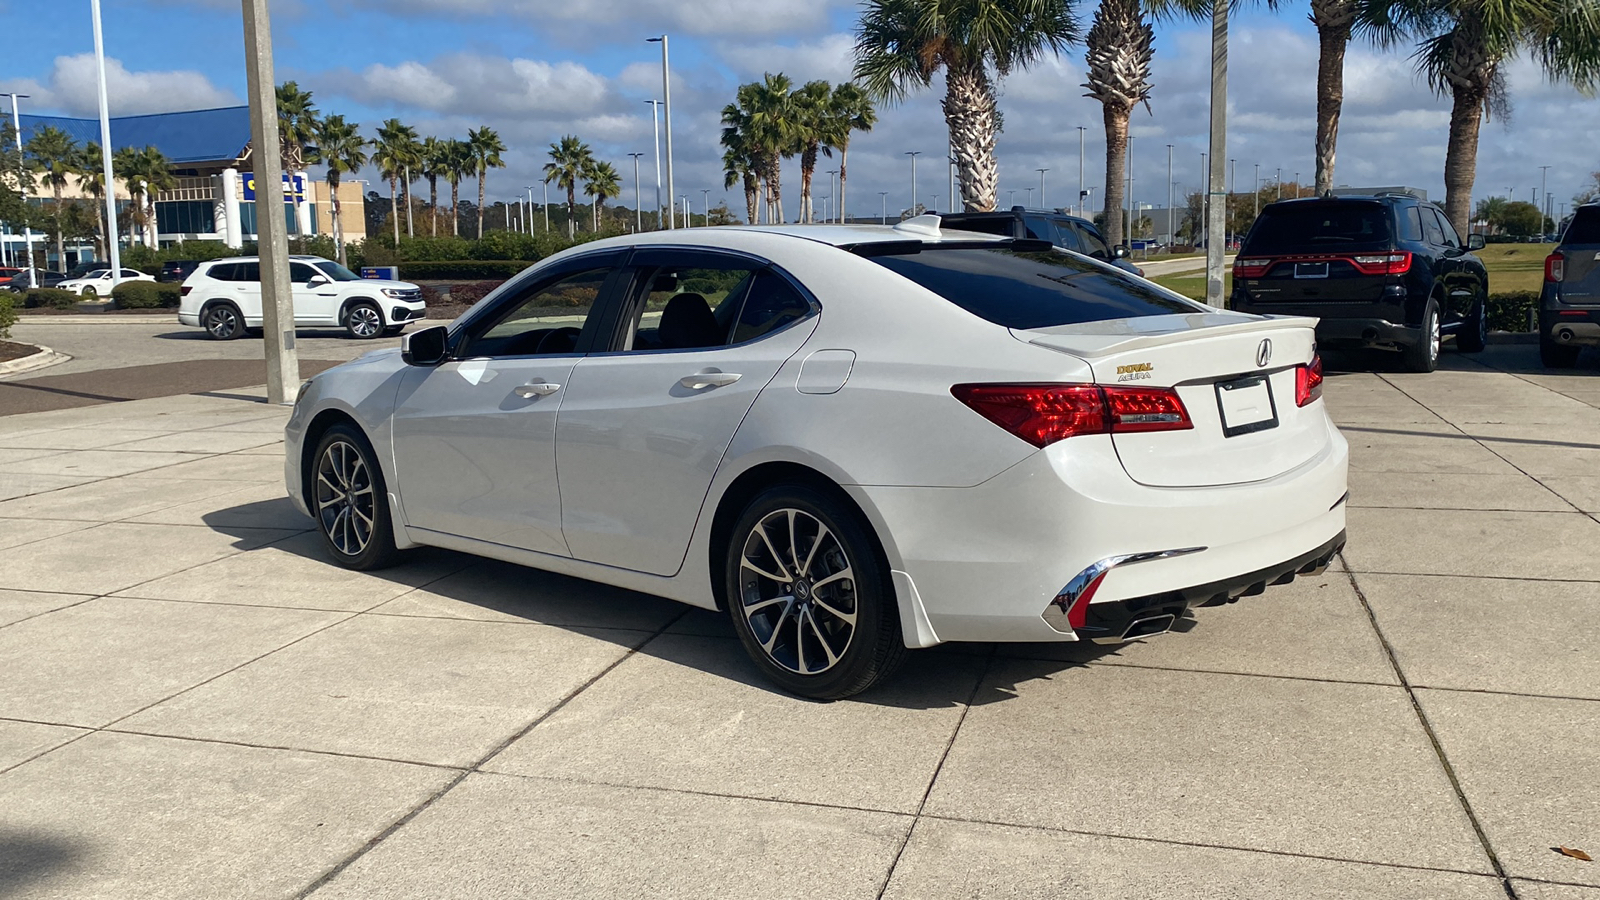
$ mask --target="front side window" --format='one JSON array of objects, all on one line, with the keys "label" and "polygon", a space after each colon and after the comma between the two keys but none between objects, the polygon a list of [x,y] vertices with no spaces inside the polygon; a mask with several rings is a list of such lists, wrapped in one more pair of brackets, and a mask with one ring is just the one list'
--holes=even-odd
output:
[{"label": "front side window", "polygon": [[360,277],[343,266],[335,262],[325,260],[315,263],[315,267],[323,274],[335,282],[360,281]]},{"label": "front side window", "polygon": [[1032,329],[1105,320],[1204,311],[1204,307],[1132,277],[1112,272],[1079,257],[1060,252],[1021,253],[1000,249],[930,247],[916,254],[867,257],[981,318],[1009,328]]},{"label": "front side window", "polygon": [[1446,216],[1440,211],[1434,209],[1434,213],[1438,220],[1442,233],[1444,246],[1457,249],[1462,246],[1457,233]]},{"label": "front side window", "polygon": [[318,274],[317,270],[310,265],[304,263],[292,262],[290,266],[291,281],[297,284],[306,285]]},{"label": "front side window", "polygon": [[1437,216],[1432,209],[1424,209],[1422,213],[1423,226],[1425,239],[1428,243],[1437,246],[1444,246],[1445,238]]},{"label": "front side window", "polygon": [[259,262],[244,262],[235,265],[232,280],[247,282],[260,282],[260,267]]},{"label": "front side window", "polygon": [[583,328],[588,321],[611,269],[600,267],[569,274],[554,281],[535,285],[520,297],[505,303],[490,324],[469,340],[461,352],[464,357],[513,357],[570,353],[574,351]]}]

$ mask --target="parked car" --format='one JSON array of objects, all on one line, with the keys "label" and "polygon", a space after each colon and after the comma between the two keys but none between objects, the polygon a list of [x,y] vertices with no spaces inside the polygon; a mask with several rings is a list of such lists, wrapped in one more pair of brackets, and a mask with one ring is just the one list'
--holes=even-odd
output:
[{"label": "parked car", "polygon": [[[66,275],[50,270],[34,269],[34,286],[42,288],[53,287],[58,287],[67,279]],[[29,278],[26,269],[15,270],[18,274],[0,284],[0,289],[16,293],[23,293],[30,289]]]},{"label": "parked car", "polygon": [[848,697],[885,676],[908,649],[950,641],[1124,641],[1166,632],[1190,606],[1220,604],[1322,569],[1344,543],[1348,446],[1326,413],[1310,318],[1264,318],[1208,308],[1150,283],[1042,242],[944,231],[931,214],[895,226],[773,226],[638,234],[596,241],[553,255],[500,287],[455,321],[405,335],[400,350],[380,351],[314,376],[302,387],[286,429],[286,492],[315,522],[335,563],[363,571],[396,563],[401,548],[429,544],[649,592],[708,609],[726,608],[744,646],[764,673],[789,691],[817,698]]},{"label": "parked car", "polygon": [[1411,193],[1386,192],[1369,195],[1347,195],[1286,200],[1268,204],[1247,234],[1233,264],[1232,308],[1248,313],[1316,316],[1318,343],[1325,348],[1375,347],[1401,351],[1411,371],[1428,372],[1435,370],[1443,337],[1454,335],[1458,350],[1480,352],[1487,343],[1488,276],[1483,262],[1471,252],[1485,246],[1482,235],[1470,235],[1464,244],[1441,209]]},{"label": "parked car", "polygon": [[1048,241],[1055,246],[1091,257],[1138,275],[1144,275],[1143,270],[1128,260],[1129,250],[1125,244],[1112,248],[1091,221],[1052,210],[1028,209],[1022,206],[1014,206],[1010,210],[972,213],[954,213],[941,216],[942,227],[991,234]]},{"label": "parked car", "polygon": [[91,261],[79,262],[65,273],[65,278],[69,280],[83,278],[91,272],[98,270],[106,270],[112,268],[111,264],[106,261]]},{"label": "parked car", "polygon": [[1600,346],[1600,202],[1577,207],[1555,250],[1547,257],[1539,309],[1540,353],[1543,364],[1552,367],[1570,367],[1576,364],[1582,346]]},{"label": "parked car", "polygon": [[[293,256],[289,259],[296,327],[344,327],[350,336],[362,340],[397,334],[409,323],[427,316],[419,286],[406,282],[362,278],[335,262],[315,256]],[[181,324],[203,327],[212,338],[222,340],[236,339],[251,329],[259,329],[263,321],[259,259],[253,256],[203,262],[184,282],[178,317]]]},{"label": "parked car", "polygon": [[171,260],[162,263],[156,280],[160,282],[182,282],[199,267],[199,261],[189,260]]},{"label": "parked car", "polygon": [[108,268],[91,271],[81,277],[75,278],[68,278],[57,285],[61,289],[70,290],[85,297],[110,296],[116,283],[131,281],[156,281],[154,277],[130,268],[122,268],[120,281],[114,281],[112,270]]}]

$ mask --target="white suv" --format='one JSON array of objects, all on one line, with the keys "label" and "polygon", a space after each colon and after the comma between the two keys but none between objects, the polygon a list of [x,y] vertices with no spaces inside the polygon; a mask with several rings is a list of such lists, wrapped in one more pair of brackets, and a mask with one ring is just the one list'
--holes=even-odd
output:
[{"label": "white suv", "polygon": [[[293,256],[289,259],[296,327],[343,326],[352,338],[365,339],[398,334],[408,322],[425,318],[426,310],[419,286],[404,282],[361,278],[336,262],[313,256]],[[204,262],[184,281],[178,317],[181,324],[203,327],[213,339],[232,340],[263,324],[259,258],[241,257]]]}]

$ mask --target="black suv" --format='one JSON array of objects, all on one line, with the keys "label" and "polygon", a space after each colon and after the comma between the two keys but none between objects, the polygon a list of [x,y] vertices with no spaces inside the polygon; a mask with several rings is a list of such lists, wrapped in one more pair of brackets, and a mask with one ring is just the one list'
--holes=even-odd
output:
[{"label": "black suv", "polygon": [[170,260],[162,263],[156,278],[157,282],[181,283],[199,267],[199,261],[191,260]]},{"label": "black suv", "polygon": [[1557,247],[1547,258],[1539,312],[1540,350],[1543,364],[1550,367],[1570,367],[1576,364],[1582,345],[1600,345],[1600,203],[1578,207],[1568,223]]},{"label": "black suv", "polygon": [[1248,233],[1233,264],[1232,308],[1246,313],[1316,316],[1318,343],[1327,348],[1377,347],[1400,350],[1409,369],[1428,373],[1436,368],[1442,336],[1454,335],[1458,349],[1476,353],[1486,346],[1488,277],[1483,263],[1470,251],[1483,248],[1483,236],[1471,234],[1464,245],[1439,207],[1411,193],[1388,192],[1288,200],[1267,205]]},{"label": "black suv", "polygon": [[1045,240],[1057,247],[1097,259],[1138,275],[1144,272],[1125,258],[1130,254],[1126,246],[1111,248],[1092,222],[1052,210],[1033,210],[1019,205],[1005,211],[940,214],[941,227],[1025,239]]}]

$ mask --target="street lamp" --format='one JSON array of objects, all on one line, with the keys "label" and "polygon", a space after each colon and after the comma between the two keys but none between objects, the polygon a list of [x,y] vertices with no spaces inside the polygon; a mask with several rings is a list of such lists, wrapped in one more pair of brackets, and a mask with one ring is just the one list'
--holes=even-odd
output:
[{"label": "street lamp", "polygon": [[1084,159],[1086,126],[1077,126],[1080,136],[1080,142],[1078,190],[1078,213],[1080,217],[1084,217],[1086,192],[1084,186]]},{"label": "street lamp", "polygon": [[906,151],[905,154],[911,157],[912,190],[911,195],[912,202],[910,206],[910,211],[912,216],[917,215],[917,196],[916,173],[916,159],[921,151]]},{"label": "street lamp", "polygon": [[[664,34],[658,37],[650,38],[646,42],[659,42],[662,46],[663,98],[665,125],[666,168],[666,187],[669,198],[675,191],[673,173],[670,91],[670,80],[668,56],[668,36]],[[669,228],[676,227],[675,223],[669,218]]]},{"label": "street lamp", "polygon": [[644,154],[641,152],[631,152],[627,154],[633,159],[634,169],[636,196],[636,232],[642,232],[642,197],[639,178],[639,158]]},{"label": "street lamp", "polygon": [[1036,169],[1040,176],[1040,183],[1039,187],[1040,197],[1040,208],[1047,208],[1045,201],[1045,180],[1044,175],[1050,169],[1046,168],[1040,168]]},{"label": "street lamp", "polygon": [[[527,232],[530,236],[533,234],[532,219],[532,208],[534,204],[533,193],[533,185],[525,186],[527,202],[527,208],[528,212],[526,225],[527,227]],[[452,233],[454,233],[454,224],[453,229]]]},{"label": "street lamp", "polygon": [[[18,99],[27,99],[31,96],[14,93],[0,93],[0,96],[9,96],[11,101],[13,122],[19,162],[23,153],[18,106]],[[38,286],[34,263],[31,227],[25,224],[24,234],[30,290]],[[21,200],[26,201],[28,184],[32,177],[19,177],[19,185]],[[111,155],[104,128],[101,139],[106,142],[102,149],[102,155],[108,166]],[[113,249],[113,287],[119,274],[119,258]],[[97,47],[99,43],[98,0],[94,0]],[[102,115],[104,115],[103,62],[102,64]],[[114,192],[114,182],[107,177],[108,191]],[[108,243],[114,240],[114,236],[108,234]]]},{"label": "street lamp", "polygon": [[[294,308],[283,206],[283,173],[276,106],[270,14],[267,0],[243,0],[243,29],[254,176],[256,180],[257,225],[264,353],[267,372],[267,403],[278,405],[292,404],[300,382],[298,360],[295,344]],[[103,156],[110,158],[112,148],[105,146]]]},{"label": "street lamp", "polygon": [[655,135],[655,165],[656,193],[655,210],[658,221],[658,231],[662,225],[661,218],[663,210],[660,134],[659,100],[650,99],[644,101],[652,106],[652,118]]},{"label": "street lamp", "polygon": [[[837,190],[836,177],[838,170],[828,170],[827,173],[830,177],[830,190],[831,192],[830,197],[836,194]],[[827,212],[825,207],[824,221],[828,221],[832,218]],[[815,217],[814,210],[808,210],[811,214],[811,218],[814,223]]]},{"label": "street lamp", "polygon": [[931,203],[930,212],[937,212],[937,204],[939,194],[935,193],[931,195]]},{"label": "street lamp", "polygon": [[881,224],[886,225],[887,223],[887,191],[879,191],[882,206],[881,219]]},{"label": "street lamp", "polygon": [[1255,170],[1254,177],[1254,190],[1253,195],[1254,205],[1254,216],[1259,217],[1260,186],[1259,173],[1260,164],[1257,163],[1253,165]]},{"label": "street lamp", "polygon": [[1014,206],[1014,199],[1015,189],[1008,189],[1008,203],[1007,205],[1008,209]]},{"label": "street lamp", "polygon": [[704,196],[705,221],[705,225],[709,226],[709,193],[712,192],[708,189],[701,189]]},{"label": "street lamp", "polygon": [[544,231],[549,232],[550,228],[548,212],[549,207],[548,194],[548,189],[549,181],[543,182],[543,203],[542,208],[544,223]]},{"label": "street lamp", "polygon": [[[1546,165],[1539,167],[1541,171],[1541,181],[1540,194],[1549,197],[1545,190],[1547,182],[1547,172],[1550,166]],[[1545,206],[1542,211],[1542,218],[1549,218],[1549,202],[1547,198]],[[1544,230],[1544,224],[1541,219],[1540,227],[1541,235]]]}]

